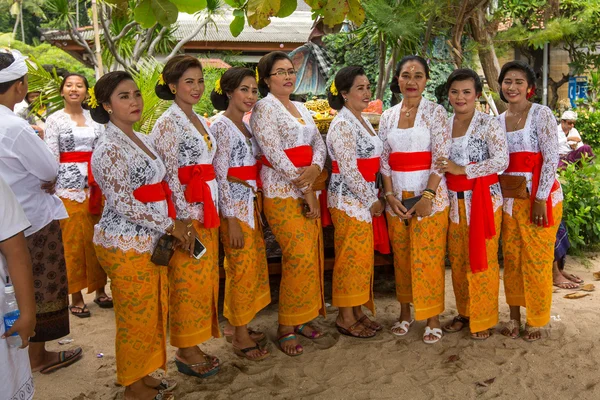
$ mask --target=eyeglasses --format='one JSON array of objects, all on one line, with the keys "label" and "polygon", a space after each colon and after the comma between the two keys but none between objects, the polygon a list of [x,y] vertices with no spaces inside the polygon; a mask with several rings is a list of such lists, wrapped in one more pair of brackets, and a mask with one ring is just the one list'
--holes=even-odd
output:
[{"label": "eyeglasses", "polygon": [[275,75],[281,78],[289,76],[295,76],[297,72],[296,70],[292,69],[288,70],[278,70],[274,73],[272,73],[268,76],[275,76]]}]

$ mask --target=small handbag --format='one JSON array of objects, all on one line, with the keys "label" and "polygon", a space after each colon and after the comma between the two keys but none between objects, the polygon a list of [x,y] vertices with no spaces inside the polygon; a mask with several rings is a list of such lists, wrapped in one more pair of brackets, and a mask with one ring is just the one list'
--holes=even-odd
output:
[{"label": "small handbag", "polygon": [[501,188],[503,198],[525,199],[529,199],[529,194],[527,188],[527,182],[525,176],[520,176],[503,174],[499,176],[499,181]]},{"label": "small handbag", "polygon": [[157,265],[164,266],[168,266],[171,259],[173,255],[175,250],[174,248],[175,240],[172,235],[165,234],[160,237],[151,257],[151,262]]},{"label": "small handbag", "polygon": [[420,195],[418,196],[416,196],[405,199],[401,201],[402,205],[407,209],[407,211],[414,207],[417,203],[423,197]]}]

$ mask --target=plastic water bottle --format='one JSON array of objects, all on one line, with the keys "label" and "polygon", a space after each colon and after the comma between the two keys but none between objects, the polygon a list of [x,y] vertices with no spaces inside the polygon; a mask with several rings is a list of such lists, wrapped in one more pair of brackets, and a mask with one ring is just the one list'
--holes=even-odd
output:
[{"label": "plastic water bottle", "polygon": [[[5,330],[8,331],[18,319],[20,315],[20,313],[14,292],[14,288],[11,284],[4,287],[5,294],[4,315],[4,320]],[[19,347],[23,344],[21,338],[16,331],[15,333],[5,339],[9,347]]]}]

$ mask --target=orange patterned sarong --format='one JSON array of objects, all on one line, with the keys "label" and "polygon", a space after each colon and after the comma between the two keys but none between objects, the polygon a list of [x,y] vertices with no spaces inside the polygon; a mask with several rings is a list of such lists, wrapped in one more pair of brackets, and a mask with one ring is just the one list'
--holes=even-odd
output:
[{"label": "orange patterned sarong", "polygon": [[[415,320],[424,320],[438,315],[445,310],[445,260],[449,209],[419,220],[415,216],[409,220],[408,226],[398,217],[387,214],[388,228],[393,250],[397,299],[402,303],[413,303],[415,311]],[[413,197],[413,192],[403,192],[403,199]]]},{"label": "orange patterned sarong", "polygon": [[343,211],[333,208],[329,208],[335,229],[334,243],[335,247],[335,262],[333,272],[332,295],[332,305],[338,307],[351,307],[364,305],[375,315],[375,309],[373,298],[374,251],[373,224],[361,221],[349,216]]},{"label": "orange patterned sarong", "polygon": [[222,218],[220,228],[221,239],[227,261],[224,266],[226,275],[224,303],[223,315],[234,326],[242,326],[250,323],[257,313],[271,302],[267,260],[264,239],[259,220],[255,218],[255,230],[247,224],[238,220],[244,237],[244,249],[234,249],[230,247],[228,219]]},{"label": "orange patterned sarong", "polygon": [[494,220],[496,235],[491,238],[485,240],[485,246],[487,257],[487,269],[476,273],[471,271],[469,252],[469,226],[467,222],[466,211],[464,199],[458,199],[459,224],[450,221],[448,232],[448,253],[452,269],[452,281],[458,313],[463,316],[470,318],[470,329],[473,333],[480,332],[493,327],[498,323],[499,268],[498,257],[498,250],[500,231],[502,219],[502,209],[500,208],[494,212]]},{"label": "orange patterned sarong", "polygon": [[289,326],[299,325],[310,321],[320,314],[325,316],[324,289],[323,285],[324,277],[324,253],[321,223],[320,219],[308,219],[302,215],[302,207],[303,199],[285,198],[265,198],[263,202],[264,206],[263,210],[272,231],[282,250],[282,268],[279,301],[279,324]]},{"label": "orange patterned sarong", "polygon": [[166,345],[169,284],[168,286],[167,267],[154,265],[150,260],[151,254],[132,251],[123,252],[117,248],[106,248],[96,245],[95,249],[99,260],[111,281],[111,290],[113,299],[116,325],[116,336],[115,340],[117,373],[117,382],[123,386],[128,386],[160,368],[166,370]]},{"label": "orange patterned sarong", "polygon": [[63,239],[65,258],[67,268],[68,284],[69,294],[76,293],[86,288],[88,294],[106,286],[107,281],[107,277],[97,258],[93,243],[94,225],[99,221],[100,215],[92,215],[89,211],[89,198],[82,203],[63,198],[61,198],[69,215],[67,219],[60,220]]},{"label": "orange patterned sarong", "polygon": [[217,228],[206,229],[200,221],[194,220],[193,224],[199,239],[206,248],[206,252],[199,260],[180,250],[176,250],[169,264],[168,276],[169,280],[169,311],[170,345],[180,348],[185,348],[195,346],[208,340],[212,337],[220,337],[217,309],[219,284],[218,257],[219,245]]},{"label": "orange patterned sarong", "polygon": [[533,225],[530,221],[530,213],[531,203],[529,199],[514,199],[513,208],[513,216],[503,213],[502,236],[504,260],[504,273],[503,277],[507,303],[511,306],[519,306],[526,307],[527,323],[533,327],[541,327],[546,325],[550,320],[553,286],[552,272],[554,256],[554,246],[559,223],[562,216],[562,202],[553,207],[554,225],[543,228]]}]

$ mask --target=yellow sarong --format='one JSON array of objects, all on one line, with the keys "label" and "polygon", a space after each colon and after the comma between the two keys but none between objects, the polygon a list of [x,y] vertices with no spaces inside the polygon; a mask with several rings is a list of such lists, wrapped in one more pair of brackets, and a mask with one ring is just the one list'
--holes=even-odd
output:
[{"label": "yellow sarong", "polygon": [[553,207],[554,226],[544,228],[533,225],[530,221],[530,210],[531,204],[529,199],[514,199],[513,210],[513,216],[503,213],[502,232],[502,237],[504,260],[504,274],[503,278],[508,306],[521,306],[527,309],[527,323],[533,327],[543,327],[550,321],[550,315],[553,287],[552,273],[556,235],[562,215],[562,202]]},{"label": "yellow sarong", "polygon": [[218,228],[206,229],[201,222],[194,220],[193,224],[199,239],[206,248],[206,252],[199,260],[180,250],[176,250],[169,264],[168,276],[169,280],[169,309],[170,345],[180,348],[185,348],[195,346],[208,340],[212,337],[220,337],[217,309],[219,285],[218,254],[219,249]]},{"label": "yellow sarong", "polygon": [[256,217],[254,230],[247,223],[238,220],[241,227],[244,239],[244,249],[234,249],[230,247],[228,223],[227,219],[221,217],[220,234],[227,262],[225,266],[226,277],[223,315],[234,326],[242,326],[250,323],[257,313],[271,302],[267,260],[264,240],[260,223]]},{"label": "yellow sarong", "polygon": [[97,257],[111,281],[111,290],[113,299],[116,325],[116,335],[115,344],[116,350],[117,382],[123,386],[128,386],[160,368],[166,370],[166,343],[169,287],[166,266],[157,266],[150,261],[151,253],[124,252],[115,247],[109,249],[99,246],[95,246]]},{"label": "yellow sarong", "polygon": [[276,239],[282,250],[282,268],[279,301],[279,324],[289,326],[299,325],[310,321],[320,314],[325,316],[324,293],[323,281],[324,277],[324,252],[321,223],[320,219],[308,219],[302,215],[302,199],[286,198],[268,198],[263,199],[264,207],[264,212],[270,227]]},{"label": "yellow sarong", "polygon": [[457,309],[460,315],[470,318],[470,332],[480,332],[493,327],[498,323],[499,268],[498,257],[498,250],[502,216],[502,208],[495,211],[494,218],[496,234],[493,238],[486,240],[486,250],[488,265],[488,269],[474,274],[471,271],[469,259],[469,228],[466,217],[466,209],[464,199],[458,199],[459,224],[450,221],[448,232],[448,253],[452,269],[452,280]]},{"label": "yellow sarong", "polygon": [[348,215],[343,211],[330,207],[330,211],[335,230],[334,242],[335,248],[335,262],[333,271],[332,298],[332,305],[336,307],[351,307],[364,305],[375,315],[375,306],[373,300],[374,249],[373,228],[371,223],[361,221]]},{"label": "yellow sarong", "polygon": [[93,243],[94,226],[98,221],[100,216],[90,214],[88,206],[89,198],[82,203],[63,198],[62,200],[69,215],[67,219],[60,220],[63,239],[66,266],[67,272],[69,294],[80,292],[87,287],[87,293],[91,293],[105,286],[107,282],[107,276],[100,264],[97,258]]}]

